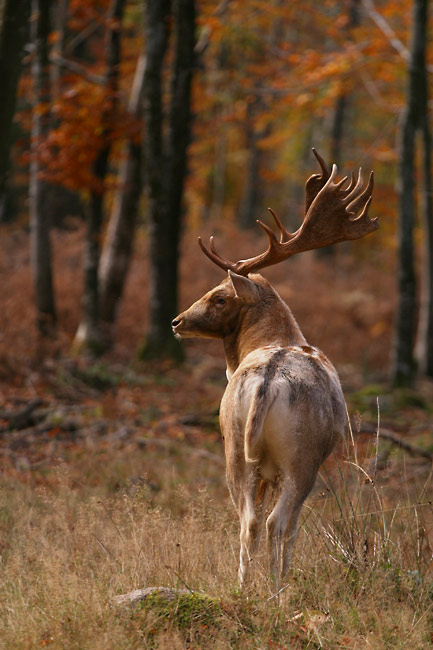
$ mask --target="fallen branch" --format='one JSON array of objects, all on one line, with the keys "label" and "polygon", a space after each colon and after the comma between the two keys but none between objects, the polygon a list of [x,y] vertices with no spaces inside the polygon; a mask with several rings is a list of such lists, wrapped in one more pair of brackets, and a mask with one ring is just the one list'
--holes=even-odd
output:
[{"label": "fallen branch", "polygon": [[65,58],[58,54],[54,54],[49,57],[51,62],[58,66],[60,66],[96,85],[104,85],[105,82],[103,77],[94,73],[90,71],[83,65],[75,61],[70,60]]},{"label": "fallen branch", "polygon": [[6,439],[7,446],[12,450],[29,447],[36,439],[40,442],[45,442],[50,439],[49,433],[55,431],[55,436],[58,440],[62,439],[67,435],[68,440],[72,435],[74,438],[78,437],[79,431],[79,427],[75,421],[70,420],[59,425],[53,423],[49,421],[45,421],[35,425],[16,432],[10,432]]},{"label": "fallen branch", "polygon": [[6,431],[25,428],[34,422],[33,411],[40,406],[43,402],[41,398],[38,397],[31,400],[21,409],[17,411],[0,411],[0,419],[8,421],[8,425],[0,427],[0,433]]},{"label": "fallen branch", "polygon": [[[433,462],[433,453],[410,443],[389,429],[384,429],[380,428],[379,433],[379,438],[388,440],[393,444],[408,452],[410,454],[414,456],[416,455],[421,456]],[[377,436],[377,428],[374,424],[362,423],[358,432],[355,422],[352,422],[352,430],[358,434],[365,434]]]},{"label": "fallen branch", "polygon": [[223,466],[225,465],[224,459],[219,455],[202,448],[197,448],[190,445],[186,445],[178,441],[168,438],[146,438],[142,437],[137,440],[137,444],[141,448],[156,446],[171,451],[179,451],[187,450],[189,454],[201,457]]}]

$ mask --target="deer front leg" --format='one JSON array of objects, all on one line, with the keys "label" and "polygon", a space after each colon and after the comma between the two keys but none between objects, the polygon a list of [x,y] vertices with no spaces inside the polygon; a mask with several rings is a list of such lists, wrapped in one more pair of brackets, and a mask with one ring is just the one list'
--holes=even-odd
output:
[{"label": "deer front leg", "polygon": [[240,552],[238,576],[241,588],[245,585],[250,564],[257,549],[259,539],[260,523],[262,510],[260,506],[256,511],[255,500],[259,483],[255,466],[244,463],[241,473],[238,466],[235,475],[230,470],[230,464],[227,465],[227,479],[229,490],[239,516],[240,524]]},{"label": "deer front leg", "polygon": [[256,550],[258,537],[258,522],[251,494],[247,493],[245,496],[243,507],[240,513],[240,523],[241,527],[240,536],[240,557],[238,574],[239,582],[242,588],[245,584],[250,563]]}]

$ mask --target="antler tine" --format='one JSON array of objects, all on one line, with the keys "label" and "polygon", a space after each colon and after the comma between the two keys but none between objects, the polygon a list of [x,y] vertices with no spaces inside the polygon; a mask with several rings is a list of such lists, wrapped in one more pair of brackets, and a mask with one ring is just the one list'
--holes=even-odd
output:
[{"label": "antler tine", "polygon": [[306,214],[315,198],[330,178],[330,172],[327,165],[324,160],[316,150],[315,148],[312,148],[313,153],[320,166],[321,172],[312,174],[307,180],[305,188],[306,193],[305,210]]},{"label": "antler tine", "polygon": [[212,252],[213,253],[219,257],[220,257],[216,249],[214,241],[214,236],[210,236],[210,240],[209,241],[210,245],[210,249]]},{"label": "antler tine", "polygon": [[375,230],[378,226],[377,221],[378,221],[378,217],[376,217],[370,218],[368,214],[369,207],[371,203],[372,199],[372,196],[369,196],[360,215],[355,219],[351,221],[353,222],[357,222],[361,223],[361,221],[366,221],[370,224],[376,224]]},{"label": "antler tine", "polygon": [[234,270],[235,264],[234,264],[223,258],[218,254],[215,247],[213,235],[210,238],[210,249],[206,247],[202,241],[201,237],[198,237],[198,242],[200,247],[207,257],[223,270],[228,271],[229,269]]},{"label": "antler tine", "polygon": [[356,214],[359,209],[366,204],[366,199],[371,199],[371,197],[374,185],[374,175],[371,171],[369,178],[366,188],[348,204],[346,209],[348,213]]},{"label": "antler tine", "polygon": [[313,146],[312,149],[313,153],[317,160],[321,168],[322,172],[322,176],[326,179],[328,179],[330,174],[327,166],[324,160]]},{"label": "antler tine", "polygon": [[351,179],[349,184],[347,188],[341,190],[341,195],[343,196],[347,196],[351,193],[354,188],[356,184],[356,178],[354,173],[352,170],[351,175]]},{"label": "antler tine", "polygon": [[357,181],[354,188],[352,189],[350,193],[345,195],[343,198],[343,203],[347,205],[351,203],[360,193],[362,189],[363,183],[363,181],[362,168],[359,168]]},{"label": "antler tine", "polygon": [[292,238],[292,234],[288,232],[282,224],[278,216],[274,211],[273,209],[269,207],[268,210],[272,215],[279,229],[280,233],[280,243],[283,243],[290,240]]},{"label": "antler tine", "polygon": [[338,182],[335,186],[336,186],[339,190],[342,186],[346,181],[348,177],[346,176]]},{"label": "antler tine", "polygon": [[270,242],[270,247],[275,247],[275,244],[278,244],[278,240],[274,232],[273,231],[270,227],[260,220],[256,220],[256,221],[261,228],[266,232],[269,238]]}]

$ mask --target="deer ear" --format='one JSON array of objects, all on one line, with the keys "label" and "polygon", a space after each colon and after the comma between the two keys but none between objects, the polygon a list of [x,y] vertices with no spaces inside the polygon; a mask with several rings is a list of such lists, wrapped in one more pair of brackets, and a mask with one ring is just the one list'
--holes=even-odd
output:
[{"label": "deer ear", "polygon": [[258,293],[257,288],[254,282],[248,278],[244,276],[239,275],[235,273],[228,269],[228,274],[236,295],[238,297],[244,300],[245,302],[250,303],[256,302],[258,297]]}]

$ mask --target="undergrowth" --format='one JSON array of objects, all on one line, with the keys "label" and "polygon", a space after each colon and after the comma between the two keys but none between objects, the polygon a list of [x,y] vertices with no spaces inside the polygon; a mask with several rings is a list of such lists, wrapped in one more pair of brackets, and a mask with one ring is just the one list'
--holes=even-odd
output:
[{"label": "undergrowth", "polygon": [[[214,469],[210,467],[208,487],[196,490],[188,480],[192,462],[176,456],[170,476],[160,476],[165,490],[156,491],[145,481],[113,488],[114,480],[96,489],[75,482],[66,465],[57,470],[55,478],[38,486],[4,476],[1,483],[0,528],[1,532],[0,647],[5,648],[183,648],[393,648],[425,649],[433,646],[433,596],[431,532],[432,516],[430,477],[424,473],[419,480],[405,480],[403,455],[394,458],[401,472],[399,484],[382,479],[373,462],[378,455],[374,445],[369,457],[358,458],[358,449],[349,441],[345,456],[323,468],[315,491],[304,506],[303,519],[287,583],[276,594],[267,576],[265,550],[262,546],[253,565],[250,585],[241,593],[237,587],[238,521],[228,497],[221,497],[221,485],[214,486]],[[171,588],[180,594],[168,601],[156,595],[134,607],[113,605],[115,595],[150,586]],[[170,472],[161,451],[149,452],[146,463],[159,466],[161,474]],[[114,458],[105,469],[105,476],[122,470]]]}]

